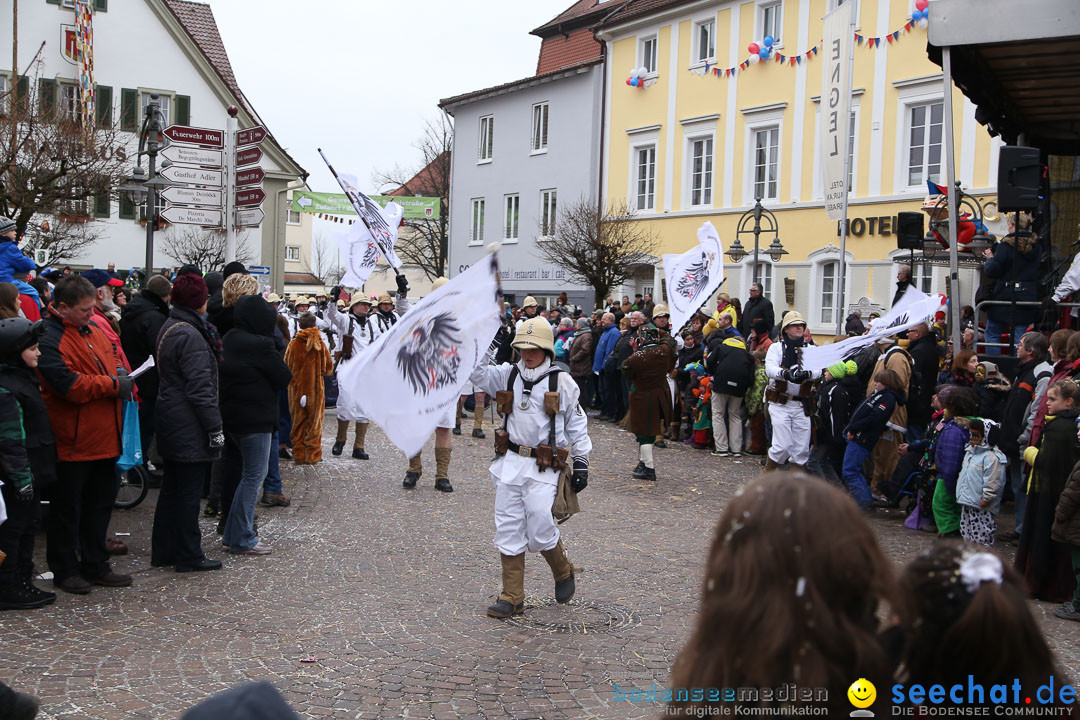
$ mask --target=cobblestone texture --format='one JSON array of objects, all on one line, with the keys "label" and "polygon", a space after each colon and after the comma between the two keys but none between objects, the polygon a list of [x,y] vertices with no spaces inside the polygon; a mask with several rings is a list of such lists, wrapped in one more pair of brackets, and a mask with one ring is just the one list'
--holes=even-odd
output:
[{"label": "cobblestone texture", "polygon": [[[130,555],[115,560],[115,569],[136,575],[131,589],[96,588],[88,597],[63,594],[50,609],[3,613],[0,679],[42,698],[44,718],[173,718],[205,697],[242,682],[264,678],[274,683],[301,714],[311,718],[614,718],[654,716],[659,708],[612,702],[612,687],[662,685],[693,620],[704,559],[713,527],[730,495],[761,469],[756,459],[718,459],[683,445],[656,452],[659,480],[654,485],[629,478],[637,455],[632,437],[607,423],[593,424],[594,450],[589,488],[581,495],[584,511],[563,526],[567,549],[579,570],[577,600],[568,606],[554,605],[551,574],[539,554],[526,557],[529,620],[495,621],[483,614],[500,589],[498,557],[491,544],[493,491],[486,469],[492,454],[491,441],[455,436],[451,474],[456,492],[448,495],[433,491],[434,459],[430,441],[424,455],[425,474],[415,491],[400,488],[406,461],[374,426],[368,437],[369,462],[329,456],[334,415],[327,415],[325,462],[314,467],[281,463],[291,508],[260,508],[260,535],[276,552],[269,557],[235,557],[222,552],[211,519],[201,520],[208,557],[224,559],[223,571],[182,575],[149,565],[149,533],[157,490],[135,510],[115,512],[111,531],[129,533]],[[1052,617],[1052,605],[1032,602],[1032,607],[1068,675],[1080,678],[1077,626]],[[901,562],[933,541],[929,535],[902,529],[900,514],[882,513],[872,521],[889,556]],[[1013,545],[995,548],[1011,560]],[[39,540],[39,565],[44,568],[43,538]]]}]

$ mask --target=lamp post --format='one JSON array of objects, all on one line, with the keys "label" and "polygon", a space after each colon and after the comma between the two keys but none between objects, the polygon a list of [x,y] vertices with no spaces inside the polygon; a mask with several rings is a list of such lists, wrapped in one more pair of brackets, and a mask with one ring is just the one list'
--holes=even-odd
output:
[{"label": "lamp post", "polygon": [[[775,262],[779,262],[780,258],[788,253],[780,241],[778,235],[778,225],[775,215],[761,205],[761,197],[755,199],[755,204],[753,208],[742,215],[738,223],[735,240],[726,254],[735,263],[741,262],[748,254],[740,240],[740,236],[746,234],[753,235],[754,239],[753,262],[753,283],[760,283],[760,268],[759,264],[760,242],[761,234],[772,235],[773,240],[764,252]],[[765,225],[761,225],[764,219]],[[752,220],[753,226],[749,226]]]},{"label": "lamp post", "polygon": [[[139,150],[136,158],[137,164],[128,180],[128,184],[118,189],[132,205],[139,205],[145,200],[146,235],[145,266],[143,284],[144,288],[152,272],[154,247],[154,233],[157,223],[157,201],[159,190],[172,184],[157,175],[156,157],[164,144],[164,120],[157,93],[151,93],[150,99],[144,110],[144,119],[139,137]],[[148,158],[148,172],[141,167],[141,158],[145,154]]]}]

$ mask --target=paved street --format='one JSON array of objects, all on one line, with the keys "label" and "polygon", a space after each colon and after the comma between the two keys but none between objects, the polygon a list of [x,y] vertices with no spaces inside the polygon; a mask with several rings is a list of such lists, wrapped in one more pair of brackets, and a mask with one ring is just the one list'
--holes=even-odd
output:
[{"label": "paved street", "polygon": [[[434,492],[431,443],[425,451],[425,476],[414,492],[400,488],[406,461],[374,427],[368,438],[371,461],[329,457],[319,466],[282,465],[290,508],[259,508],[261,538],[276,549],[271,557],[224,557],[224,571],[183,575],[149,565],[149,536],[156,491],[137,509],[115,512],[112,531],[130,533],[131,554],[116,561],[115,569],[136,574],[134,588],[96,590],[86,597],[62,594],[55,605],[44,610],[4,613],[0,676],[17,688],[39,695],[46,718],[171,718],[208,695],[249,680],[272,681],[301,714],[315,718],[617,718],[655,716],[659,708],[612,701],[612,689],[663,683],[693,620],[701,570],[712,530],[727,498],[760,469],[756,460],[717,459],[683,445],[657,452],[659,482],[647,485],[629,478],[637,455],[631,436],[606,423],[593,427],[592,476],[582,499],[585,511],[564,525],[567,550],[580,569],[577,598],[570,606],[554,606],[551,574],[540,555],[527,556],[528,619],[500,622],[483,615],[499,589],[498,557],[491,544],[493,490],[486,471],[492,441],[455,437],[451,495]],[[1068,675],[1080,678],[1077,626],[1051,617],[1052,605],[1032,604]],[[884,514],[873,520],[888,554],[901,561],[933,541],[928,535],[902,529],[899,515]],[[223,557],[212,520],[202,520],[207,556]],[[331,438],[332,412],[325,437]],[[1013,545],[998,549],[1011,556]]]}]

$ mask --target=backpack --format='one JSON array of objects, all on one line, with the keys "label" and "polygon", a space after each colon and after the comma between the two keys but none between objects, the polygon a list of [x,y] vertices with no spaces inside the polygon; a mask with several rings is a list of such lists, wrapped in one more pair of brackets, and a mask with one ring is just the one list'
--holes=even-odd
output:
[{"label": "backpack", "polygon": [[906,402],[910,404],[912,397],[918,397],[922,391],[922,374],[919,372],[911,355],[898,345],[894,345],[884,354],[885,360],[882,367],[887,368],[890,355],[897,351],[903,352],[908,361],[910,370],[908,387],[906,390]]}]

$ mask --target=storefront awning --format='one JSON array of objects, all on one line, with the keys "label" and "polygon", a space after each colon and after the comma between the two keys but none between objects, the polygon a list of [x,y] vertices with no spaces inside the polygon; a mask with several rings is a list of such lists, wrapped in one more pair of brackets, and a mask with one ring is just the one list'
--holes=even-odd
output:
[{"label": "storefront awning", "polygon": [[941,47],[952,47],[952,73],[954,82],[976,106],[976,120],[1011,144],[1016,144],[1021,133],[1025,145],[1039,148],[1049,154],[1080,155],[1080,1],[1069,0],[931,0],[928,53],[931,61],[942,65]]}]

